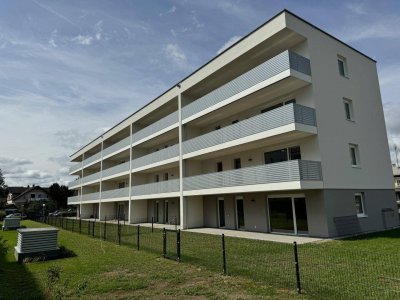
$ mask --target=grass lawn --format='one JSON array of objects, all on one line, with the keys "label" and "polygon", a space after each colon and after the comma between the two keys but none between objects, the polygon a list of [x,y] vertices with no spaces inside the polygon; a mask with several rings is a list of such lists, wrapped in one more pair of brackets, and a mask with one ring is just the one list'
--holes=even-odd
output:
[{"label": "grass lawn", "polygon": [[[59,237],[59,244],[74,252],[77,256],[68,258],[42,262],[29,263],[20,265],[15,262],[13,250],[17,235],[16,231],[6,231],[0,233],[2,237],[8,241],[9,251],[6,257],[0,257],[0,299],[54,299],[63,297],[70,298],[101,299],[156,299],[206,299],[241,299],[264,298],[284,299],[299,298],[292,290],[275,288],[265,283],[256,282],[248,278],[235,276],[224,276],[219,272],[210,271],[198,265],[180,263],[162,258],[157,254],[145,251],[136,251],[132,247],[122,246],[81,235],[64,230],[60,230]],[[60,278],[50,285],[47,276],[48,268],[58,265],[61,269]],[[42,227],[46,225],[25,220],[23,224],[28,227]]]}]

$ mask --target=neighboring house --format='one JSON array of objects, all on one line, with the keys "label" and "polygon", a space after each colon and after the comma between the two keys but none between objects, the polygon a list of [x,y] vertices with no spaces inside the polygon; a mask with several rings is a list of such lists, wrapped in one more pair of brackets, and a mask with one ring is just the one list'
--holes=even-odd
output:
[{"label": "neighboring house", "polygon": [[39,186],[35,186],[29,187],[8,187],[9,195],[8,193],[7,200],[7,204],[13,204],[18,205],[27,203],[33,201],[46,201],[50,200],[49,192],[49,188],[43,188]]},{"label": "neighboring house", "polygon": [[396,196],[396,200],[398,204],[399,208],[399,213],[400,211],[400,166],[393,165],[392,167],[394,179],[395,190]]},{"label": "neighboring house", "polygon": [[68,198],[68,204],[77,205],[82,217],[98,216],[101,220],[120,217],[131,223],[155,221],[161,223],[178,223],[182,229],[198,227],[209,227],[239,230],[332,237],[391,228],[398,225],[388,144],[376,66],[376,61],[286,10],[272,18],[148,104],[73,154],[71,173],[79,178],[68,185],[75,192],[75,196]]}]

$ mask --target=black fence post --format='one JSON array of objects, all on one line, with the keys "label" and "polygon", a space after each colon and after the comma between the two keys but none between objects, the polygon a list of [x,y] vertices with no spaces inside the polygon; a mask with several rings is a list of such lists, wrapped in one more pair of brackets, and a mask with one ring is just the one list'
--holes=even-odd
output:
[{"label": "black fence post", "polygon": [[81,225],[82,225],[81,222],[81,217],[79,220],[79,234],[83,233],[81,231],[81,229],[82,228]]},{"label": "black fence post", "polygon": [[121,233],[120,220],[118,215],[117,231],[118,235],[118,243],[120,246],[121,242]]},{"label": "black fence post", "polygon": [[151,231],[153,234],[154,230],[154,217],[152,217],[152,222]]},{"label": "black fence post", "polygon": [[167,244],[167,239],[166,230],[167,229],[163,228],[163,257],[166,258]]},{"label": "black fence post", "polygon": [[106,233],[107,233],[106,229],[107,225],[107,220],[105,215],[104,222],[104,235],[103,239],[106,240]]},{"label": "black fence post", "polygon": [[87,221],[88,225],[87,224],[88,228],[88,236],[90,236],[90,221]]},{"label": "black fence post", "polygon": [[296,281],[296,289],[298,294],[301,294],[301,288],[300,275],[299,266],[298,257],[298,253],[297,242],[295,241],[293,242],[294,252],[294,261],[295,265]]},{"label": "black fence post", "polygon": [[227,275],[227,271],[226,258],[226,254],[225,241],[225,237],[223,233],[222,235],[222,247],[223,263],[223,271],[224,275]]},{"label": "black fence post", "polygon": [[75,219],[72,219],[72,230],[70,231],[74,232],[74,229]]},{"label": "black fence post", "polygon": [[178,229],[177,232],[176,236],[177,238],[177,242],[176,240],[177,244],[176,246],[177,248],[177,261],[180,262],[181,262],[181,238],[180,229]]},{"label": "black fence post", "polygon": [[92,224],[92,236],[94,239],[95,235],[95,221],[96,223],[95,219]]},{"label": "black fence post", "polygon": [[140,246],[140,225],[137,225],[137,249],[139,252]]}]

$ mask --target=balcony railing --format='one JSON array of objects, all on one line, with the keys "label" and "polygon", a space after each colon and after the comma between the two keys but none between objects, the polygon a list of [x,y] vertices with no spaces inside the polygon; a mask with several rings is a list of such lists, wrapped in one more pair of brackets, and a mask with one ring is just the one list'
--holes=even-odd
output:
[{"label": "balcony railing", "polygon": [[113,167],[106,169],[105,168],[102,172],[102,178],[117,174],[123,172],[129,171],[130,169],[130,161],[123,163]]},{"label": "balcony railing", "polygon": [[102,199],[109,199],[116,198],[129,197],[129,187],[125,188],[115,189],[112,190],[102,191],[101,196]]},{"label": "balcony railing", "polygon": [[82,179],[82,184],[92,181],[99,180],[101,175],[101,172],[98,172],[87,176],[84,176]]},{"label": "balcony railing", "polygon": [[179,156],[179,145],[177,144],[157,151],[132,160],[132,169],[138,168],[141,167],[155,163],[160,162],[167,159],[173,158]]},{"label": "balcony railing", "polygon": [[83,194],[82,197],[82,202],[87,201],[92,201],[99,200],[100,194],[99,192],[96,192],[94,193]]},{"label": "balcony railing", "polygon": [[183,187],[185,191],[194,190],[210,189],[215,188],[241,186],[263,184],[298,181],[302,180],[311,181],[321,181],[322,177],[321,166],[320,162],[315,161],[294,160],[245,168],[193,176],[184,178]]},{"label": "balcony railing", "polygon": [[75,203],[79,203],[80,201],[80,197],[78,196],[71,196],[73,197],[68,197],[68,205],[71,204]]},{"label": "balcony railing", "polygon": [[131,141],[130,135],[122,140],[104,149],[103,150],[103,157],[104,157],[118,150],[130,145],[130,139]]},{"label": "balcony railing", "polygon": [[73,188],[79,186],[81,183],[81,178],[79,178],[75,179],[75,180],[68,183],[68,188]]},{"label": "balcony railing", "polygon": [[170,180],[152,183],[141,185],[133,186],[132,189],[132,195],[135,196],[143,195],[156,194],[174,192],[178,192],[179,190],[179,179],[172,179],[174,180]]},{"label": "balcony railing", "polygon": [[70,167],[70,173],[73,173],[82,168],[82,164],[83,163],[79,162]]},{"label": "balcony railing", "polygon": [[133,141],[134,142],[136,142],[142,139],[170,126],[173,125],[178,122],[178,111],[176,111],[153,123],[137,132],[132,135]]},{"label": "balcony railing", "polygon": [[262,132],[266,131],[286,125],[294,123],[299,123],[312,126],[316,126],[315,109],[296,104],[289,104],[264,113],[217,130],[208,133],[183,142],[183,153],[185,154],[221,144]]},{"label": "balcony railing", "polygon": [[99,152],[95,154],[94,155],[89,157],[83,161],[83,166],[86,166],[95,161],[101,158],[101,152]]},{"label": "balcony railing", "polygon": [[220,87],[214,90],[193,102],[182,108],[182,119],[185,119],[191,116],[217,104],[264,81],[287,70],[292,69],[304,74],[311,76],[310,60],[292,51],[287,50],[283,52],[252,69]]}]

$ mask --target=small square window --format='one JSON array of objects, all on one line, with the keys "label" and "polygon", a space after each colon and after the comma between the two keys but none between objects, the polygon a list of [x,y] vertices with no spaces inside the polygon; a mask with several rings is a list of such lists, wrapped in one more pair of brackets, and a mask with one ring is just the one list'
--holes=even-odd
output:
[{"label": "small square window", "polygon": [[354,117],[353,104],[352,100],[346,99],[344,97],[343,101],[344,105],[345,115],[346,119],[350,121],[354,121]]},{"label": "small square window", "polygon": [[365,211],[364,197],[363,193],[357,193],[354,195],[355,199],[355,204],[356,208],[357,216],[360,217],[366,216]]},{"label": "small square window", "polygon": [[31,197],[29,198],[35,198],[35,194],[31,194]]},{"label": "small square window", "polygon": [[338,55],[337,59],[338,63],[339,74],[344,77],[348,77],[348,73],[347,62],[346,58],[343,57]]},{"label": "small square window", "polygon": [[359,150],[358,145],[354,144],[349,144],[350,154],[351,165],[354,167],[356,167],[360,166]]},{"label": "small square window", "polygon": [[234,169],[240,169],[241,167],[241,160],[240,158],[236,158],[235,160],[234,158]]},{"label": "small square window", "polygon": [[222,172],[223,170],[223,166],[222,162],[217,162],[216,167],[217,165],[217,172]]}]

